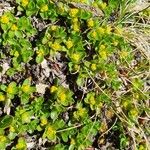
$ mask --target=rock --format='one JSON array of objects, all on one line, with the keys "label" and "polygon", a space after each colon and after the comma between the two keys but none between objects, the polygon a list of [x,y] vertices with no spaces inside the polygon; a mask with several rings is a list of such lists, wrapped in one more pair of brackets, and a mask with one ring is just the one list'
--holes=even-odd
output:
[{"label": "rock", "polygon": [[10,67],[8,63],[4,63],[1,67],[2,67],[2,72],[0,72],[0,83],[2,81],[2,77]]},{"label": "rock", "polygon": [[48,78],[50,75],[51,70],[50,69],[48,66],[47,61],[46,62],[45,58],[41,64],[41,66],[44,70],[43,71],[44,75]]},{"label": "rock", "polygon": [[45,89],[49,86],[48,85],[40,83],[36,85],[36,91],[37,93],[44,94],[45,93]]}]

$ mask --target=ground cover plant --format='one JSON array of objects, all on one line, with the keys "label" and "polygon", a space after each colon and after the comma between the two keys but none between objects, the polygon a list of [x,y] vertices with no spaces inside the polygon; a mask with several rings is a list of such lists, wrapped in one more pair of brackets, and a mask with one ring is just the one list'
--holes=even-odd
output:
[{"label": "ground cover plant", "polygon": [[24,150],[29,149],[69,150],[119,149],[148,150],[150,146],[150,101],[149,97],[150,71],[150,4],[147,0],[140,1],[136,0],[57,0],[12,0],[8,1],[0,1],[0,105],[0,150]]}]

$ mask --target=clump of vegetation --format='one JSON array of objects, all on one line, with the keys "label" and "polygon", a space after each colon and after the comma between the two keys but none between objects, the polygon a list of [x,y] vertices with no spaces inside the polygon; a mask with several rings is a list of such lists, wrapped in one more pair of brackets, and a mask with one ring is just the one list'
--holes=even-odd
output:
[{"label": "clump of vegetation", "polygon": [[[149,94],[149,52],[148,45],[150,27],[148,23],[150,15],[147,5],[134,13],[133,11],[140,3],[135,0],[124,1],[116,0],[111,0],[107,2],[100,0],[91,1],[89,0],[59,1],[47,0],[17,0],[8,3],[14,8],[10,11],[4,11],[0,18],[0,104],[0,150],[4,149],[21,150],[38,148],[40,149],[45,148],[57,150],[84,150],[88,148],[99,148],[132,149],[145,150],[150,147],[150,131],[149,127],[150,123]],[[7,64],[7,69],[3,66]]]}]

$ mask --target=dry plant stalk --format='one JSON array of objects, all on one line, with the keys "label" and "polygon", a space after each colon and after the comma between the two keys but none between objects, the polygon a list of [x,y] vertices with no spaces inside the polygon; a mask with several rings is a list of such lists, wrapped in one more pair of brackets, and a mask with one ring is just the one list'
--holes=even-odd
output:
[{"label": "dry plant stalk", "polygon": [[102,10],[100,10],[100,9],[86,4],[73,2],[70,2],[70,5],[71,3],[74,7],[83,9],[87,11],[90,11],[93,15],[95,17],[103,17],[104,16],[104,12],[103,14]]}]

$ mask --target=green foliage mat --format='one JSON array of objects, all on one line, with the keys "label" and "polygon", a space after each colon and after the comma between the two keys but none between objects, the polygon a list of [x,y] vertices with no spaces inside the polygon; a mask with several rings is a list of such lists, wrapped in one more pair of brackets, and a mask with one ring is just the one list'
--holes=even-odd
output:
[{"label": "green foliage mat", "polygon": [[[149,61],[141,49],[140,50],[132,40],[135,35],[131,33],[132,25],[130,22],[141,24],[140,16],[146,22],[149,16],[149,10],[145,9],[132,15],[132,11],[128,11],[127,7],[135,3],[136,1],[115,0],[105,1],[100,0],[92,1],[84,0],[78,1],[26,0],[15,0],[8,3],[13,8],[10,12],[5,10],[0,18],[0,150],[8,149],[17,150],[35,149],[74,150],[84,150],[89,148],[106,149],[132,149],[145,150],[149,147],[150,135],[150,122],[149,96],[148,79]],[[144,32],[148,31],[146,25]]]}]

